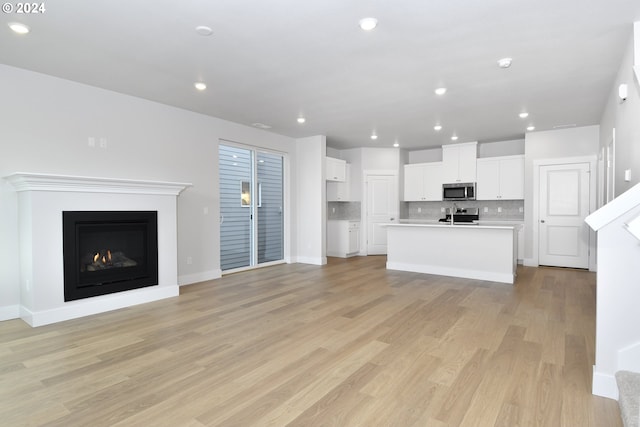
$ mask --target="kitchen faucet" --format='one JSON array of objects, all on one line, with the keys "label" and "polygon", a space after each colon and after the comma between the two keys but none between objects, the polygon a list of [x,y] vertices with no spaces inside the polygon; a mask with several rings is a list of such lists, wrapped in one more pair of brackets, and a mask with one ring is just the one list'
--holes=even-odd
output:
[{"label": "kitchen faucet", "polygon": [[452,226],[454,223],[454,212],[458,211],[457,210],[457,205],[454,201],[453,206],[451,209],[450,216],[450,220]]}]

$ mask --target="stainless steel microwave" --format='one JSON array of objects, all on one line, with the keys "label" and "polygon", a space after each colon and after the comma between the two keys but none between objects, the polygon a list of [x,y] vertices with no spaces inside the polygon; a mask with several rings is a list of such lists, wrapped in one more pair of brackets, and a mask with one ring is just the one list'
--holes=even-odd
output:
[{"label": "stainless steel microwave", "polygon": [[476,200],[476,183],[452,183],[448,184],[443,184],[443,201],[457,201],[472,200]]}]

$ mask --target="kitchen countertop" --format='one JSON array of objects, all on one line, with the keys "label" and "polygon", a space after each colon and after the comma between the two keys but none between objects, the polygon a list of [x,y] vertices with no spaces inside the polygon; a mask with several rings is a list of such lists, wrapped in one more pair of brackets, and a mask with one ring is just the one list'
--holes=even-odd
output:
[{"label": "kitchen countertop", "polygon": [[521,226],[524,222],[512,221],[488,221],[482,220],[472,223],[454,223],[453,225],[447,222],[440,222],[437,220],[414,220],[402,219],[397,223],[390,223],[386,225],[389,226],[423,227],[445,227],[468,228],[515,228]]}]

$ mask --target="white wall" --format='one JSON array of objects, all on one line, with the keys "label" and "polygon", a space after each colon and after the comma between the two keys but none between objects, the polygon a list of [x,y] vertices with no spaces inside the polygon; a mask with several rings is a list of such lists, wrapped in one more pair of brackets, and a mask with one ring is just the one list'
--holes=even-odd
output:
[{"label": "white wall", "polygon": [[[633,208],[622,214],[598,232],[598,270],[596,344],[596,362],[593,375],[593,394],[614,398],[618,397],[614,375],[617,370],[629,370],[640,372],[640,337],[637,326],[640,322],[640,312],[637,305],[640,300],[640,288],[638,284],[638,256],[640,251],[638,242],[623,228],[623,224],[640,215],[640,205]],[[600,146],[605,148],[611,139],[615,128],[615,193],[616,197],[627,191],[637,194],[638,188],[629,189],[640,182],[640,85],[632,70],[633,65],[640,66],[640,22],[634,24],[634,36],[630,38],[618,72],[609,93],[600,125]],[[619,84],[628,84],[628,98],[622,103],[618,96]],[[617,206],[626,195],[601,208],[605,212]],[[631,170],[631,181],[624,181],[625,169]]]},{"label": "white wall", "polygon": [[412,164],[417,163],[424,163],[437,162],[442,161],[442,147],[429,149],[409,151],[408,156],[408,163]]},{"label": "white wall", "polygon": [[[178,275],[191,280],[207,280],[220,274],[219,255],[218,140],[224,139],[286,153],[290,170],[295,171],[295,140],[246,126],[133,97],[21,69],[0,65],[0,154],[0,177],[16,172],[29,172],[184,182],[194,183],[178,197]],[[19,303],[19,292],[17,216],[17,196],[10,184],[0,178],[0,298],[0,319],[7,318]],[[290,243],[284,246],[295,252],[295,227],[290,227]],[[96,148],[88,147],[88,137],[96,137]],[[107,138],[107,149],[99,148],[99,138]],[[291,211],[289,221],[296,221],[296,211]],[[193,265],[186,265],[186,257],[192,257]]]},{"label": "white wall", "polygon": [[525,151],[525,139],[518,139],[516,140],[512,140],[493,142],[484,142],[478,144],[478,158],[495,157],[514,155],[522,155]]},{"label": "white wall", "polygon": [[546,159],[567,158],[589,156],[597,156],[598,149],[599,125],[550,131],[530,132],[525,135],[525,210],[524,214],[525,232],[525,264],[531,265],[531,260],[534,256],[533,252],[534,242],[534,229],[533,225],[534,209],[534,185],[533,181],[534,175],[534,161]]},{"label": "white wall", "polygon": [[[633,74],[634,52],[634,41],[631,37],[615,80],[611,87],[600,125],[600,144],[603,148],[610,142],[615,127],[615,196],[619,195],[640,181],[640,86]],[[621,103],[618,94],[618,88],[620,84],[628,84],[628,99]],[[640,50],[640,22],[635,24],[636,50]],[[627,169],[631,170],[631,178],[629,182],[624,181],[624,173]],[[640,67],[640,52],[638,52],[635,61]]]},{"label": "white wall", "polygon": [[314,136],[296,140],[297,160],[297,211],[298,215],[297,224],[297,262],[321,265],[326,264],[326,163],[325,159],[326,151],[326,136]]},{"label": "white wall", "polygon": [[[525,139],[518,139],[516,140],[511,140],[492,142],[483,142],[478,144],[478,158],[506,156],[513,155],[519,155],[524,154]],[[408,164],[419,163],[426,163],[442,161],[442,147],[428,149],[408,151]]]}]

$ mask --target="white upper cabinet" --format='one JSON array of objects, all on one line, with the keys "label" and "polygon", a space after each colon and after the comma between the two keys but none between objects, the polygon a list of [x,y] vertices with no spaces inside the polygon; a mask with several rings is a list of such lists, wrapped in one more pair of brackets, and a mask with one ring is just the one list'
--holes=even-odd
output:
[{"label": "white upper cabinet", "polygon": [[350,177],[351,171],[351,165],[346,163],[345,174],[345,179],[342,181],[327,181],[327,188],[326,192],[327,196],[327,201],[351,201],[351,196],[350,191],[351,181]]},{"label": "white upper cabinet", "polygon": [[404,166],[404,201],[442,201],[442,162],[431,163],[410,164]]},{"label": "white upper cabinet", "polygon": [[510,156],[477,159],[477,177],[476,200],[511,200],[524,199],[524,156],[520,155]]},{"label": "white upper cabinet", "polygon": [[442,147],[443,155],[443,160],[442,183],[471,182],[476,182],[476,169],[477,147],[477,142],[447,145]]},{"label": "white upper cabinet", "polygon": [[346,180],[346,162],[347,161],[330,157],[326,157],[326,180],[331,181],[340,181],[342,182]]}]

